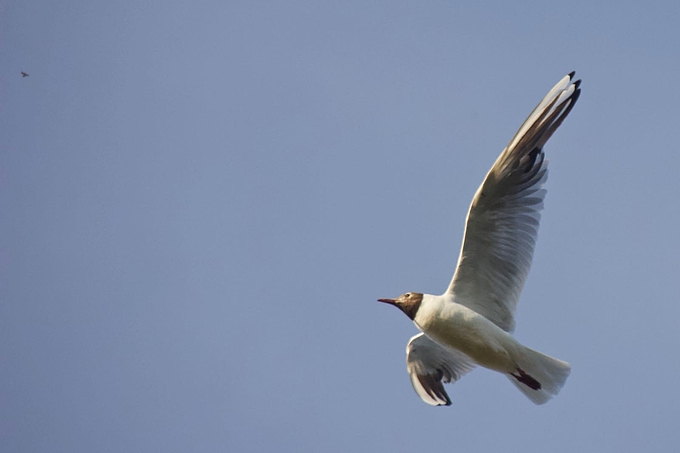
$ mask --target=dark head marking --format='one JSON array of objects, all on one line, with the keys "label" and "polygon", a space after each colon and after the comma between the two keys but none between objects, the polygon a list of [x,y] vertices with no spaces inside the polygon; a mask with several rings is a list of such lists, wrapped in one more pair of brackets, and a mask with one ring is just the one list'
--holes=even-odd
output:
[{"label": "dark head marking", "polygon": [[400,296],[396,299],[378,299],[379,302],[387,303],[393,305],[397,307],[401,310],[412,320],[414,320],[420,306],[423,298],[423,293],[409,292]]}]

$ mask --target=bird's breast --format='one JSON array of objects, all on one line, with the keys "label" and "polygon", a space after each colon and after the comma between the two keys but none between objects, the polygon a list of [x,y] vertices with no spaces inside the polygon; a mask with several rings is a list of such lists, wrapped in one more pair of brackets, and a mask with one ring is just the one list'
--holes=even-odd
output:
[{"label": "bird's breast", "polygon": [[513,337],[485,318],[467,307],[452,302],[445,307],[432,313],[417,323],[423,332],[436,342],[464,353],[481,366],[503,372],[514,371],[516,366],[512,357],[516,342]]}]

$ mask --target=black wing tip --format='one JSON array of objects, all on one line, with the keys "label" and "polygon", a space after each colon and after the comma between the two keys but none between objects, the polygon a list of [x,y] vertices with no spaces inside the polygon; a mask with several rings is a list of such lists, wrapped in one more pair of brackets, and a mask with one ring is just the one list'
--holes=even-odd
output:
[{"label": "black wing tip", "polygon": [[438,376],[428,375],[418,376],[421,385],[431,399],[435,401],[437,406],[450,406],[451,402],[450,398],[443,386],[443,382],[447,382],[443,378],[441,370],[439,370]]},{"label": "black wing tip", "polygon": [[[441,400],[434,406],[439,407],[445,407],[453,405],[450,399],[447,394],[443,394],[445,395],[440,395],[438,399]],[[445,397],[445,401],[440,397],[443,396]]]},{"label": "black wing tip", "polygon": [[568,75],[570,79],[574,85],[576,90],[579,90],[582,80],[580,79],[573,81],[574,77],[575,77],[576,71],[573,71],[568,74]]},{"label": "black wing tip", "polygon": [[579,80],[573,85],[575,85],[575,89],[573,93],[570,98],[571,98],[571,103],[567,111],[564,116],[569,113],[571,109],[575,104],[578,99],[579,99],[581,92],[580,86],[581,80]]},{"label": "black wing tip", "polygon": [[451,398],[449,398],[449,394],[444,390],[444,386],[440,384],[440,389],[439,387],[436,391],[436,395],[435,395],[440,401],[442,400],[445,402],[437,404],[437,406],[450,406],[451,404]]},{"label": "black wing tip", "polygon": [[434,393],[430,393],[430,396],[434,398],[437,402],[436,406],[450,406],[452,403],[446,391],[442,388],[438,389]]},{"label": "black wing tip", "polygon": [[581,92],[580,86],[583,81],[580,79],[573,81],[576,71],[571,71],[568,75],[574,87],[574,91],[569,98],[570,104],[566,111],[561,116],[566,117],[580,96]]}]

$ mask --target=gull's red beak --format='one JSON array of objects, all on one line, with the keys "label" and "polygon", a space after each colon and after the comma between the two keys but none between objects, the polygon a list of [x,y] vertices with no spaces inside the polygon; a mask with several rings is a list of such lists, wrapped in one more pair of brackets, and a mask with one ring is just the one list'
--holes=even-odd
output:
[{"label": "gull's red beak", "polygon": [[379,303],[380,302],[386,303],[394,305],[396,304],[396,300],[394,299],[378,299]]}]

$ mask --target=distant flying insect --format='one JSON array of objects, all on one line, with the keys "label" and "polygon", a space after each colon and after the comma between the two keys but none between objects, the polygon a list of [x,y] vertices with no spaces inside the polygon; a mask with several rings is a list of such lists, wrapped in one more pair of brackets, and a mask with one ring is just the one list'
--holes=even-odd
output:
[{"label": "distant flying insect", "polygon": [[22,71],[21,73],[22,75],[22,79],[23,77],[27,77],[30,75],[27,73]]}]

